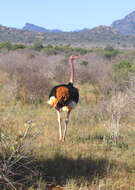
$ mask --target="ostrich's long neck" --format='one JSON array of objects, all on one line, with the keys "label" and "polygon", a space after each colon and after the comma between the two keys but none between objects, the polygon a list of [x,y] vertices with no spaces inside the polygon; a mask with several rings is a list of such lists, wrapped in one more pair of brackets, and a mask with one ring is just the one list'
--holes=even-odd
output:
[{"label": "ostrich's long neck", "polygon": [[74,67],[74,61],[69,59],[70,71],[70,77],[69,82],[74,83],[74,72],[75,74]]}]

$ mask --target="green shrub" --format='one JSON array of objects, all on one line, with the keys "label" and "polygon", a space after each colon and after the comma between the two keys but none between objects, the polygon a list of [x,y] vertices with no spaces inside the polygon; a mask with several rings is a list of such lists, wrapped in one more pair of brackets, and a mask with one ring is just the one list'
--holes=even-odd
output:
[{"label": "green shrub", "polygon": [[16,44],[11,46],[14,46],[12,48],[13,50],[20,49],[25,49],[26,47],[26,45],[22,44]]},{"label": "green shrub", "polygon": [[5,48],[9,50],[12,50],[13,47],[11,43],[9,42],[2,42],[4,43],[0,43],[0,49]]},{"label": "green shrub", "polygon": [[114,71],[119,72],[121,70],[126,70],[130,71],[131,67],[132,69],[132,64],[127,60],[123,60],[118,63],[113,65],[113,67]]},{"label": "green shrub", "polygon": [[111,45],[107,45],[104,49],[106,51],[113,51],[114,49]]},{"label": "green shrub", "polygon": [[61,45],[57,46],[59,45],[54,46],[49,44],[48,46],[44,47],[44,50],[47,54],[52,55],[50,54],[55,54],[55,55],[60,53],[64,53],[69,55],[73,54],[77,54],[78,56],[78,54],[83,55],[89,53],[87,52],[92,52],[92,50],[90,49],[80,48],[74,47],[74,48],[68,45],[62,46],[64,45]]},{"label": "green shrub", "polygon": [[111,46],[108,45],[105,49],[104,47],[103,53],[104,57],[110,59],[114,57],[120,53],[119,50],[115,49]]},{"label": "green shrub", "polygon": [[88,52],[88,50],[84,48],[75,48],[74,51],[82,55],[85,54],[89,53]]},{"label": "green shrub", "polygon": [[43,43],[38,42],[36,43],[32,46],[32,50],[33,49],[37,51],[40,51],[45,47],[41,44]]},{"label": "green shrub", "polygon": [[108,52],[108,50],[104,52],[105,59],[106,58],[110,59],[116,56],[119,52],[118,50],[110,50],[112,51],[109,50]]},{"label": "green shrub", "polygon": [[135,72],[135,64],[133,64],[127,60],[124,60],[120,61],[120,62],[113,65],[113,79],[115,82],[117,86],[121,86],[122,89],[124,86],[124,88],[128,86],[128,83],[130,74]]},{"label": "green shrub", "polygon": [[83,61],[79,64],[82,65],[87,66],[88,65],[88,61]]},{"label": "green shrub", "polygon": [[5,48],[9,50],[23,49],[27,47],[26,45],[22,44],[13,44],[9,42],[3,42],[1,43],[0,44],[0,49]]}]

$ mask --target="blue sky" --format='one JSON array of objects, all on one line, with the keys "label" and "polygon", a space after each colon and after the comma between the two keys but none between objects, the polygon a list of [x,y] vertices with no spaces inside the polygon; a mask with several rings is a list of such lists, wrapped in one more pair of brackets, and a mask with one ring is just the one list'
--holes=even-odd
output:
[{"label": "blue sky", "polygon": [[23,1],[15,0],[1,0],[0,5],[0,24],[6,26],[20,28],[22,28],[25,24],[27,22],[44,27],[49,29],[53,29],[57,28],[62,30],[67,31],[75,30],[85,28],[91,28],[95,27],[99,25],[109,25],[115,20],[120,19],[124,17],[128,14],[135,10],[135,0],[21,0]]}]

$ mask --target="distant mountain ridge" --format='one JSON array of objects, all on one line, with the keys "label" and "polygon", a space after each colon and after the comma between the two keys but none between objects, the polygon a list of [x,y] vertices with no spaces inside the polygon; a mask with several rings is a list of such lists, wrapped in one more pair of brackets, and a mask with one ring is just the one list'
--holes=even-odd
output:
[{"label": "distant mountain ridge", "polygon": [[111,26],[98,26],[92,29],[86,28],[79,30],[68,32],[62,31],[58,29],[54,29],[52,30],[37,26],[33,24],[27,23],[25,25],[22,29],[13,28],[0,25],[0,42],[4,42],[7,41],[15,43],[22,43],[31,44],[39,42],[43,44],[62,45],[84,46],[85,47],[104,47],[109,44],[110,45],[117,47],[135,47],[135,11],[134,11],[121,20],[114,21]]},{"label": "distant mountain ridge", "polygon": [[133,12],[129,14],[122,19],[114,21],[111,26],[111,27],[115,29],[121,33],[127,35],[135,35],[135,11],[133,11]]},{"label": "distant mountain ridge", "polygon": [[63,32],[61,30],[57,29],[52,29],[52,30],[44,28],[45,27],[38,26],[30,23],[26,23],[24,27],[21,29],[25,30],[39,32]]},{"label": "distant mountain ridge", "polygon": [[[104,28],[106,27],[107,30],[111,30],[111,29],[116,32],[116,31],[121,33],[125,35],[135,35],[135,11],[132,12],[123,18],[119,20],[114,21],[111,25],[111,26],[104,26]],[[64,32],[64,31],[57,29],[47,29],[43,27],[38,26],[30,23],[26,23],[24,27],[22,28],[23,30],[39,32]],[[82,29],[73,31],[74,32],[78,32],[88,30],[90,30],[90,29],[87,28],[86,29]],[[102,29],[100,27],[99,25],[99,27],[95,27],[94,29],[96,28]],[[93,30],[92,28],[91,31],[92,30]]]}]

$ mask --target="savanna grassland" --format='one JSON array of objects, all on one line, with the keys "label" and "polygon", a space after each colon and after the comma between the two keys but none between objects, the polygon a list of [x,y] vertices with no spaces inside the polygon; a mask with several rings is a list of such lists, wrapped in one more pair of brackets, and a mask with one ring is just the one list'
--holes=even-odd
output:
[{"label": "savanna grassland", "polygon": [[[0,190],[67,190],[135,190],[135,51],[131,49],[129,50],[119,50],[109,46],[103,49],[89,49],[73,48],[69,46],[49,46],[45,47],[38,44],[31,47],[26,47],[23,45],[1,44],[0,55]],[[47,105],[49,90],[56,84],[68,82],[69,73],[68,70],[68,56],[72,54],[80,55],[80,58],[76,64],[76,86],[79,90],[80,94],[80,100],[75,110],[72,112],[68,128],[66,140],[63,144],[58,142],[58,128],[56,112]]]}]

